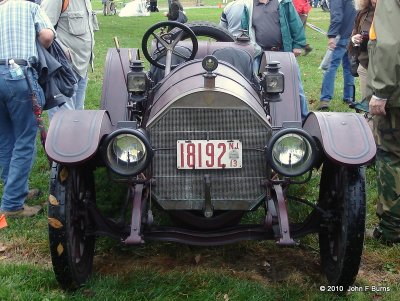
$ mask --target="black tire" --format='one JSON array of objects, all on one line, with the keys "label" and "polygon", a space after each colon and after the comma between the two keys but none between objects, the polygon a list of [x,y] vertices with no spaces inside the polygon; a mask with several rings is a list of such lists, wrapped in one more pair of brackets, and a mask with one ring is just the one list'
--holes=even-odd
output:
[{"label": "black tire", "polygon": [[94,201],[95,197],[93,173],[91,169],[86,166],[78,167],[67,167],[53,162],[50,187],[50,194],[48,207],[49,227],[49,238],[52,263],[56,278],[63,288],[68,290],[75,289],[83,285],[92,272],[93,261],[95,242],[95,236],[86,236],[85,232],[88,228],[90,224],[84,201],[88,199]]},{"label": "black tire", "polygon": [[366,211],[365,172],[365,167],[348,167],[336,165],[331,162],[325,162],[323,168],[321,177],[319,201],[319,206],[331,214],[329,219],[322,224],[319,234],[319,241],[321,261],[322,267],[328,280],[329,285],[338,286],[338,293],[345,293],[354,282],[358,272],[362,254],[364,239]]},{"label": "black tire", "polygon": [[[230,32],[216,24],[211,22],[197,21],[192,22],[185,23],[186,27],[187,26],[194,32],[197,37],[206,37],[213,40],[221,42],[234,42],[235,40],[233,36]],[[175,28],[170,31],[173,36],[177,35],[180,30],[179,28]],[[185,33],[182,38],[182,40],[187,39],[189,36]]]}]

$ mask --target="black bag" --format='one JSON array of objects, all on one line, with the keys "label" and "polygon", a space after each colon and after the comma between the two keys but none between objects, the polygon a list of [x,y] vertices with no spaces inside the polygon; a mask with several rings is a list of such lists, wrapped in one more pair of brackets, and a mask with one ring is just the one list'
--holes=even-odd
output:
[{"label": "black bag", "polygon": [[358,55],[356,54],[349,54],[348,56],[350,64],[350,70],[351,74],[355,77],[357,77],[359,76],[357,71],[359,64]]},{"label": "black bag", "polygon": [[186,23],[188,20],[187,16],[182,12],[184,11],[179,10],[179,14],[177,19],[176,20],[177,22],[182,23]]}]

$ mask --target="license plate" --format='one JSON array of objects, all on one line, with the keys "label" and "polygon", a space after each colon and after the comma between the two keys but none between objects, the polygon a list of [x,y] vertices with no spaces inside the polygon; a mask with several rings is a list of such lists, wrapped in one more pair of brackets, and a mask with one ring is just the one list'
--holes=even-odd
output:
[{"label": "license plate", "polygon": [[193,140],[189,141],[183,140],[177,140],[177,169],[223,169],[242,168],[242,143],[238,140]]}]

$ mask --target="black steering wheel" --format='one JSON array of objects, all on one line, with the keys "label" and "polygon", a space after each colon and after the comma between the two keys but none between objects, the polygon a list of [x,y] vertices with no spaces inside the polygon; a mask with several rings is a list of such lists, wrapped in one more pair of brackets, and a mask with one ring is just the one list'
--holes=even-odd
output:
[{"label": "black steering wheel", "polygon": [[[193,60],[198,50],[198,41],[195,35],[191,29],[182,23],[171,21],[165,21],[156,24],[149,28],[145,33],[142,40],[142,51],[147,60],[153,65],[162,69],[169,69],[168,72],[178,65],[171,65],[172,61],[172,53],[182,58],[186,61]],[[190,51],[190,56],[180,52],[175,48],[178,43],[183,38],[188,36],[192,43],[192,48]],[[153,36],[156,41],[155,59],[149,54],[148,43],[150,36]],[[177,27],[182,30],[176,35],[171,35],[169,32],[157,34],[156,30],[161,28],[163,29],[167,27],[172,28]],[[160,63],[159,60],[165,56],[166,58],[165,64]]]}]

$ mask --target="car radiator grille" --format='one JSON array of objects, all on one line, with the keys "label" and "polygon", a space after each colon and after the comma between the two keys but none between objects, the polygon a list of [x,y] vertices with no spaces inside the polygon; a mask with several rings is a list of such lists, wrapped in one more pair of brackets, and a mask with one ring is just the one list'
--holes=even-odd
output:
[{"label": "car radiator grille", "polygon": [[[204,203],[205,193],[204,176],[209,175],[211,182],[211,198],[215,210],[249,210],[258,204],[265,194],[265,181],[268,170],[265,157],[264,148],[271,135],[271,127],[255,116],[251,111],[243,109],[211,109],[173,108],[147,128],[149,132],[152,145],[156,150],[150,171],[156,182],[152,186],[152,195],[164,209],[179,210],[202,210]],[[243,149],[242,158],[242,168],[238,169],[210,170],[177,170],[176,140],[221,140],[227,140],[234,139],[241,140]]]}]

